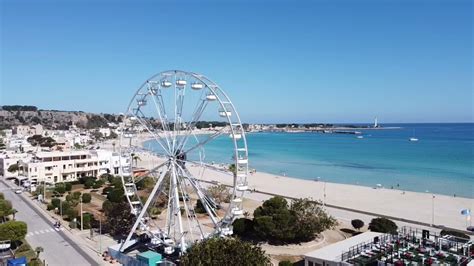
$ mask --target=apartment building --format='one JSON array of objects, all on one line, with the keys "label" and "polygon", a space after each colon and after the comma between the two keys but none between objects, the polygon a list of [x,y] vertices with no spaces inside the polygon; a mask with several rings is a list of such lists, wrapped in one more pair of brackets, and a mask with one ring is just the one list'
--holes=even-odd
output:
[{"label": "apartment building", "polygon": [[74,181],[81,177],[90,176],[99,176],[103,174],[108,173],[116,175],[121,174],[129,169],[121,170],[121,158],[124,165],[130,162],[127,158],[122,158],[116,153],[110,151],[100,150],[95,150],[91,151],[85,150],[83,151],[63,151],[41,152],[36,153],[29,162],[24,162],[25,176],[31,181],[35,180],[40,182],[44,181],[48,183],[52,183]]}]

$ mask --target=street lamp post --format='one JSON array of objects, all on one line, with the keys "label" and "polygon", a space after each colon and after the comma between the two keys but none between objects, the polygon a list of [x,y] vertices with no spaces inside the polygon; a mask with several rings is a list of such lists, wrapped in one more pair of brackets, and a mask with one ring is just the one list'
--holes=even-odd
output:
[{"label": "street lamp post", "polygon": [[323,207],[325,207],[326,201],[326,181],[324,181],[323,188],[323,196],[324,198],[323,203]]},{"label": "street lamp post", "polygon": [[433,227],[434,224],[434,202],[435,196],[436,195],[432,194],[432,221],[431,223]]},{"label": "street lamp post", "polygon": [[102,232],[101,234],[102,226],[102,222],[101,224],[102,219],[102,215],[100,215],[99,218],[99,253],[102,253]]},{"label": "street lamp post", "polygon": [[60,215],[62,220],[63,214],[62,209],[62,205],[63,201],[60,201]]},{"label": "street lamp post", "polygon": [[81,223],[81,231],[83,231],[83,207],[82,209],[83,205],[82,197],[81,195],[80,207]]}]

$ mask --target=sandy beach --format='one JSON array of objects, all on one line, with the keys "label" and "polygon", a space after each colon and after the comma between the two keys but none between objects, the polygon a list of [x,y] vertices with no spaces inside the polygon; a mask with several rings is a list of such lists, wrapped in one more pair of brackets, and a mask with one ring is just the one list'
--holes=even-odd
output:
[{"label": "sandy beach", "polygon": [[[310,198],[323,201],[328,204],[368,212],[401,218],[431,224],[434,219],[434,224],[464,230],[468,224],[465,216],[460,215],[461,209],[469,209],[474,210],[474,199],[426,193],[404,191],[387,188],[373,188],[361,186],[326,182],[300,179],[260,172],[255,173],[249,175],[247,179],[250,190],[255,190],[297,198]],[[225,173],[207,168],[202,177],[197,176],[199,171],[199,166],[189,166],[190,171],[198,178],[209,181],[215,181],[225,184],[232,184],[231,172]],[[152,155],[142,153],[140,157],[139,166],[149,168],[159,165],[164,160]],[[248,192],[245,196],[255,200],[265,200],[269,195]],[[136,139],[134,145],[141,145],[150,137],[143,135]],[[113,145],[109,142],[103,144],[102,148],[111,149]],[[326,195],[324,198],[324,190]]]}]

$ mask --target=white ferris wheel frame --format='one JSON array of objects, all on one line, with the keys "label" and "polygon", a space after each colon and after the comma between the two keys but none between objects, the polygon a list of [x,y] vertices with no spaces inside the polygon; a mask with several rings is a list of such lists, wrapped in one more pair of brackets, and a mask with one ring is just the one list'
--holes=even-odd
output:
[{"label": "white ferris wheel frame", "polygon": [[[232,221],[243,214],[242,203],[244,193],[248,190],[247,177],[249,172],[247,143],[244,129],[237,111],[226,93],[215,83],[203,75],[179,70],[170,70],[156,74],[143,83],[131,99],[121,126],[119,152],[121,157],[120,162],[121,177],[126,197],[132,212],[136,217],[134,224],[126,239],[119,248],[122,253],[137,229],[142,229],[151,239],[153,243],[173,249],[178,248],[182,254],[192,242],[185,236],[190,232],[184,228],[186,223],[191,231],[190,220],[196,224],[200,232],[199,239],[191,239],[195,241],[216,235],[227,235],[232,234]],[[134,137],[133,124],[138,122],[152,136],[154,141],[159,144],[164,151],[165,162],[151,169],[146,173],[155,177],[155,184],[147,200],[143,203],[137,193],[136,183],[141,180],[133,176],[131,153],[137,152],[154,152],[141,147],[132,146],[132,138]],[[204,173],[205,169],[217,170],[231,175],[233,179],[231,190],[231,199],[224,216],[220,218],[216,212],[216,204],[200,183],[200,179],[192,175],[185,165],[185,161],[189,165],[201,166],[200,178]],[[235,166],[235,172],[231,173],[203,162],[202,158],[198,162],[179,157],[177,153],[185,154],[195,149],[202,149],[209,142],[224,134],[228,134],[233,144],[233,162]],[[194,128],[209,103],[214,101],[218,103],[218,111],[220,116],[226,118],[227,126],[201,141],[193,133]],[[155,202],[160,193],[164,193],[162,185],[168,173],[170,180],[166,224],[163,229],[154,224],[158,231],[150,231],[149,222],[154,223],[148,212],[149,205]],[[181,205],[179,195],[187,195],[183,189],[183,184],[192,188],[202,203],[214,226],[214,230],[209,234],[204,233],[192,207],[184,198]],[[200,101],[196,106],[191,121],[183,121],[182,113],[186,89],[202,90]],[[148,98],[152,99],[157,115],[162,127],[160,132],[144,119],[144,115],[140,108],[147,103]],[[174,120],[169,122],[163,100],[162,90],[174,89],[175,94],[174,105]],[[194,137],[197,143],[189,149],[182,151],[190,137]],[[181,217],[181,207],[185,210],[185,216]],[[190,79],[194,81],[192,85],[187,83]],[[170,232],[173,223],[174,235]],[[169,128],[169,123],[173,123],[173,129]],[[182,123],[186,123],[186,127],[182,129]],[[178,227],[178,236],[175,235]]]}]

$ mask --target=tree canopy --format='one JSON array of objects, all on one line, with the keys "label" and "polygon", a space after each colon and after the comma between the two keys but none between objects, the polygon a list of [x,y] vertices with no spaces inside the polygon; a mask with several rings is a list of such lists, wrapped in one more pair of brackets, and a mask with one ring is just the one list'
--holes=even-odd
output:
[{"label": "tree canopy", "polygon": [[193,245],[181,258],[181,265],[204,266],[202,265],[211,266],[215,265],[218,266],[225,265],[229,266],[236,265],[271,265],[268,257],[262,249],[258,246],[254,246],[247,242],[244,242],[238,239],[232,238],[211,238]]},{"label": "tree canopy", "polygon": [[111,202],[111,206],[103,209],[107,218],[106,223],[106,227],[112,236],[119,236],[123,235],[128,234],[131,229],[136,218],[130,211],[130,207],[128,203],[124,202],[116,203]]},{"label": "tree canopy", "polygon": [[308,199],[300,199],[294,200],[290,206],[284,198],[276,196],[266,201],[254,211],[253,228],[257,236],[264,240],[272,242],[289,243],[299,242],[312,240],[318,234],[327,229],[333,228],[337,223],[335,219],[327,214],[321,207],[319,203]]},{"label": "tree canopy", "polygon": [[375,232],[386,233],[396,234],[398,228],[396,224],[392,221],[386,218],[380,217],[378,218],[373,218],[369,224],[368,229]]},{"label": "tree canopy", "polygon": [[27,233],[27,225],[25,222],[19,221],[8,221],[8,222],[1,224],[0,225],[0,240],[7,240],[16,241],[24,239]]}]

